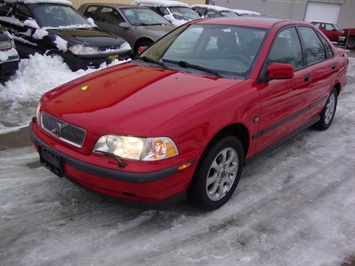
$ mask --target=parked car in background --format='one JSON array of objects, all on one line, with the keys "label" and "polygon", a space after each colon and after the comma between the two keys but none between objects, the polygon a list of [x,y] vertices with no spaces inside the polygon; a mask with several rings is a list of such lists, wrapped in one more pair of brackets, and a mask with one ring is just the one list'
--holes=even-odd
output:
[{"label": "parked car in background", "polygon": [[97,67],[104,63],[109,63],[116,59],[120,59],[124,60],[130,58],[131,47],[125,40],[114,35],[103,31],[96,27],[94,23],[90,23],[72,7],[71,2],[64,0],[48,0],[34,1],[12,0],[6,0],[0,4],[0,21],[14,38],[19,55],[23,58],[35,53],[54,55],[60,55],[72,70],[84,69],[88,67]]},{"label": "parked car in background", "polygon": [[[237,186],[245,162],[278,145],[312,125],[321,130],[327,129],[332,123],[336,109],[338,96],[344,88],[349,60],[344,49],[336,48],[325,36],[309,23],[277,19],[239,17],[207,19],[188,22],[167,34],[129,62],[98,71],[70,82],[46,93],[41,97],[36,114],[30,126],[30,136],[38,152],[42,164],[58,176],[64,176],[76,184],[113,201],[141,208],[162,208],[186,199],[201,209],[209,211],[219,208],[229,200]],[[262,41],[254,41],[251,36]]]},{"label": "parked car in background", "polygon": [[134,54],[137,54],[140,47],[147,47],[164,35],[175,28],[171,23],[147,7],[131,5],[108,4],[88,3],[89,4],[84,4],[79,7],[78,11],[88,18],[92,18],[99,27],[104,30],[118,35],[126,40],[130,45]]},{"label": "parked car in background", "polygon": [[258,17],[262,16],[261,13],[253,11],[240,9],[233,9],[233,12],[237,14],[239,16],[254,17]]},{"label": "parked car in background", "polygon": [[191,8],[202,17],[207,17],[211,18],[220,17],[237,17],[238,15],[232,10],[228,8],[219,6],[202,4],[194,4],[196,5],[191,5]]},{"label": "parked car in background", "polygon": [[346,48],[351,49],[355,49],[355,28],[345,28],[341,31],[343,31],[342,37],[344,38],[340,43],[345,45]]},{"label": "parked car in background", "polygon": [[312,21],[311,24],[312,24],[320,30],[327,36],[330,41],[338,43],[343,43],[345,38],[344,36],[343,38],[343,33],[344,33],[336,24],[327,22]]},{"label": "parked car in background", "polygon": [[15,48],[15,44],[13,40],[11,35],[3,28],[1,24],[0,25],[0,82],[3,82],[7,80],[15,73],[18,68],[19,60],[19,56]]},{"label": "parked car in background", "polygon": [[199,15],[194,12],[188,4],[181,2],[170,0],[134,0],[131,4],[141,6],[146,6],[150,8],[157,13],[162,16],[169,21],[174,25],[178,26],[185,23],[189,21],[195,20],[200,18]]}]

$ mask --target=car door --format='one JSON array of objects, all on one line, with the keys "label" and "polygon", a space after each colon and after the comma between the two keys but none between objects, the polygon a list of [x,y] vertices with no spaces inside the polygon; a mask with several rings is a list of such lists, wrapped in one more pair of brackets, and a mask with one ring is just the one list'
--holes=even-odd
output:
[{"label": "car door", "polygon": [[330,41],[337,42],[338,42],[338,36],[341,34],[338,31],[332,24],[328,23],[324,23],[323,25],[324,27],[323,31],[327,37],[328,37]]},{"label": "car door", "polygon": [[309,104],[314,108],[310,108],[309,113],[314,116],[318,115],[323,108],[326,100],[333,86],[333,81],[336,80],[337,70],[340,66],[334,56],[334,53],[328,41],[325,39],[312,28],[307,26],[300,26],[298,29],[303,44],[304,50],[306,68],[310,75],[310,87],[307,99],[309,100]]},{"label": "car door", "polygon": [[259,151],[289,134],[302,125],[308,122],[310,119],[308,112],[309,101],[308,97],[311,84],[311,80],[309,70],[304,67],[301,44],[296,27],[289,27],[280,30],[274,39],[264,63],[263,71],[267,71],[267,67],[274,63],[282,63],[291,64],[295,70],[293,78],[282,80],[273,80],[262,82],[258,87],[260,94],[260,115],[256,118],[259,122],[259,126],[258,133],[251,136],[256,140],[255,145],[255,152]]},{"label": "car door", "polygon": [[[127,41],[132,47],[131,40],[131,34],[129,29],[131,26],[129,22],[121,15],[119,11],[112,7],[105,6],[101,6],[103,7],[98,8],[96,15],[95,23],[102,29],[105,31],[113,33],[119,36]],[[125,27],[119,25],[123,22],[127,22]]]}]

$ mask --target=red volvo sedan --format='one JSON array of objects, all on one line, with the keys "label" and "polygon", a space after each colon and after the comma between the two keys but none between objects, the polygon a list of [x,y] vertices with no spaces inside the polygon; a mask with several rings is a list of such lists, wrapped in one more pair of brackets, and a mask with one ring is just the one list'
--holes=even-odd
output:
[{"label": "red volvo sedan", "polygon": [[218,18],[193,21],[181,26],[162,38],[129,62],[102,70],[77,79],[54,89],[43,95],[30,127],[30,136],[39,154],[41,163],[60,177],[64,176],[76,184],[109,200],[141,208],[163,208],[186,199],[199,208],[210,211],[220,207],[228,201],[237,186],[244,164],[262,152],[271,149],[310,126],[323,130],[331,125],[336,109],[338,96],[345,85],[348,59],[343,50],[335,48],[322,33],[309,23],[265,18]]}]

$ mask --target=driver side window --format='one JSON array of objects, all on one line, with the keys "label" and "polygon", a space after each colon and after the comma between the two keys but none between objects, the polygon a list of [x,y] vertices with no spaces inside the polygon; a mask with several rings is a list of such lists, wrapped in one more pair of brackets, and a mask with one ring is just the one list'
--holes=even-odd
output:
[{"label": "driver side window", "polygon": [[120,14],[115,10],[113,8],[107,7],[103,7],[105,8],[102,8],[97,18],[98,21],[107,23],[117,25],[122,22],[124,22],[124,20]]},{"label": "driver side window", "polygon": [[299,69],[303,67],[303,63],[302,52],[299,38],[297,33],[296,28],[292,27],[283,30],[278,33],[274,40],[272,47],[269,52],[267,60],[266,59],[267,66],[273,63],[284,63],[291,64],[295,70]]}]

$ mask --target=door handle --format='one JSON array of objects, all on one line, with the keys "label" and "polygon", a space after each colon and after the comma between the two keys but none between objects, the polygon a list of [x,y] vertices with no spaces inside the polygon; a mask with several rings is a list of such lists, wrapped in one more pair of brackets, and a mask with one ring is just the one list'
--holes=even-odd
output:
[{"label": "door handle", "polygon": [[304,77],[304,81],[306,82],[310,81],[310,74],[308,73],[309,74],[305,74]]}]

